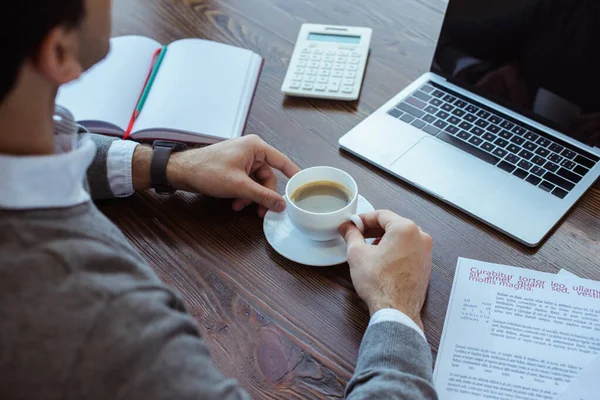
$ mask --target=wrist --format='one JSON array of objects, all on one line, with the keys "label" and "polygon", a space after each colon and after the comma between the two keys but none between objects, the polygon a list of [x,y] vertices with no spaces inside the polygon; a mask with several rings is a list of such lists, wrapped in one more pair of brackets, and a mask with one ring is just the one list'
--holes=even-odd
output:
[{"label": "wrist", "polygon": [[371,318],[376,313],[381,310],[386,309],[392,309],[400,311],[413,321],[423,330],[423,324],[421,319],[420,312],[411,311],[410,307],[398,303],[393,301],[387,300],[378,300],[367,303],[367,304]]},{"label": "wrist", "polygon": [[132,181],[134,190],[139,191],[149,189],[151,186],[151,180],[150,167],[152,156],[152,148],[147,145],[138,145],[135,149],[132,162]]},{"label": "wrist", "polygon": [[167,164],[166,169],[166,173],[167,179],[169,183],[174,189],[186,191],[189,190],[185,181],[185,173],[184,160],[186,156],[186,151],[181,152],[172,153]]}]

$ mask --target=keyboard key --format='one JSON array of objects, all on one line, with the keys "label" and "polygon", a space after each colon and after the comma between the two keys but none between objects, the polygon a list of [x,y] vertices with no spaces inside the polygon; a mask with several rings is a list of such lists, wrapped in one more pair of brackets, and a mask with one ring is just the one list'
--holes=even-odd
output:
[{"label": "keyboard key", "polygon": [[539,166],[543,166],[546,161],[545,159],[539,156],[535,156],[531,161],[537,165]]},{"label": "keyboard key", "polygon": [[[339,91],[340,89],[340,84],[339,80],[332,80],[334,81],[330,81],[328,85],[328,91],[334,93]],[[395,107],[398,107],[402,104],[400,104]]]},{"label": "keyboard key", "polygon": [[299,80],[292,80],[290,84],[290,88],[293,89],[299,89],[301,85],[301,81]]},{"label": "keyboard key", "polygon": [[496,138],[496,136],[488,132],[487,132],[481,137],[486,140],[491,142],[495,140]]},{"label": "keyboard key", "polygon": [[343,76],[343,72],[341,71],[336,71],[338,70],[334,71],[333,72],[331,75],[332,77],[337,78],[342,78]]},{"label": "keyboard key", "polygon": [[326,77],[330,75],[331,74],[329,70],[322,69],[319,71],[319,75],[321,76],[325,76]]},{"label": "keyboard key", "polygon": [[475,124],[476,125],[481,128],[486,128],[489,124],[490,123],[482,119],[480,119],[476,121]]},{"label": "keyboard key", "polygon": [[355,72],[347,71],[345,73],[345,77],[348,78],[355,79],[357,75]]},{"label": "keyboard key", "polygon": [[471,114],[466,114],[464,117],[465,120],[471,123],[473,123],[478,119],[475,115]]},{"label": "keyboard key", "polygon": [[559,164],[563,167],[569,170],[570,170],[577,165],[572,161],[565,159]]},{"label": "keyboard key", "polygon": [[398,118],[400,117],[404,114],[403,111],[397,109],[393,109],[389,111],[388,114],[396,118]]},{"label": "keyboard key", "polygon": [[[461,139],[465,140],[470,139],[468,138],[472,135],[465,131],[460,131],[456,136],[460,138]],[[469,142],[474,144],[479,145],[482,141],[481,139],[475,136],[472,136],[472,140],[469,140]]]},{"label": "keyboard key", "polygon": [[445,122],[441,120],[437,120],[433,125],[441,129],[443,129],[448,125],[447,122]]},{"label": "keyboard key", "polygon": [[554,185],[546,181],[542,181],[542,183],[540,183],[538,187],[547,192],[551,192],[555,187]]},{"label": "keyboard key", "polygon": [[304,78],[304,82],[306,82],[315,83],[316,79],[314,76],[305,76]]},{"label": "keyboard key", "polygon": [[459,131],[459,130],[456,126],[450,125],[448,125],[445,129],[445,131],[453,135],[456,135]]},{"label": "keyboard key", "polygon": [[512,123],[506,120],[505,120],[499,125],[503,128],[509,130],[513,129],[514,126],[516,126]]},{"label": "keyboard key", "polygon": [[434,115],[439,118],[446,120],[445,119],[449,117],[449,114],[446,112],[444,111],[440,111]]},{"label": "keyboard key", "polygon": [[448,112],[450,112],[455,108],[449,104],[445,103],[447,104],[443,104],[441,108],[442,109]]},{"label": "keyboard key", "polygon": [[431,115],[427,114],[421,118],[422,120],[429,124],[433,124],[436,120],[436,118]]},{"label": "keyboard key", "polygon": [[430,114],[434,114],[438,112],[439,110],[439,109],[433,106],[429,105],[423,110]]},{"label": "keyboard key", "polygon": [[518,145],[520,145],[524,143],[525,141],[525,139],[519,136],[514,135],[510,140],[512,142]]},{"label": "keyboard key", "polygon": [[545,180],[550,182],[557,186],[569,191],[573,189],[575,185],[565,179],[558,176],[551,172],[546,172],[543,177]]},{"label": "keyboard key", "polygon": [[538,139],[540,137],[529,130],[524,136],[527,140],[534,141]]},{"label": "keyboard key", "polygon": [[[420,109],[424,109],[426,107],[426,103],[421,100],[414,97],[411,97],[407,99],[406,102]],[[347,81],[351,81],[354,82],[351,80],[344,80],[344,84],[346,85],[350,84],[345,82]]]},{"label": "keyboard key", "polygon": [[523,158],[527,159],[525,160],[529,160],[535,155],[527,150],[521,150],[518,155]]},{"label": "keyboard key", "polygon": [[522,145],[522,147],[530,151],[535,151],[538,146],[533,143],[534,142],[528,141],[526,143]]},{"label": "keyboard key", "polygon": [[577,155],[578,154],[573,151],[568,149],[564,149],[561,155],[568,159],[574,159]]},{"label": "keyboard key", "polygon": [[470,112],[468,113],[473,113],[473,114],[478,112],[479,110],[478,108],[473,105],[469,105],[466,107],[466,111]]},{"label": "keyboard key", "polygon": [[440,132],[437,138],[474,156],[480,159],[493,165],[497,164],[500,160],[499,158],[492,155],[482,150],[475,147],[468,143],[454,137],[444,132]]},{"label": "keyboard key", "polygon": [[457,99],[453,96],[448,94],[449,95],[447,95],[442,99],[448,103],[452,103]]},{"label": "keyboard key", "polygon": [[410,124],[412,125],[419,129],[423,128],[426,124],[426,123],[421,120],[417,119]]},{"label": "keyboard key", "polygon": [[498,135],[505,139],[509,139],[514,135],[506,130],[501,130]]},{"label": "keyboard key", "polygon": [[505,159],[507,161],[515,165],[516,165],[520,162],[520,158],[517,156],[513,154],[508,154]]},{"label": "keyboard key", "polygon": [[542,168],[538,166],[534,166],[530,171],[532,174],[542,177],[545,172],[546,171]]},{"label": "keyboard key", "polygon": [[460,118],[453,116],[452,116],[446,120],[451,124],[456,125],[457,125],[461,122]]},{"label": "keyboard key", "polygon": [[574,168],[574,172],[582,176],[585,176],[589,171],[590,170],[579,165]]},{"label": "keyboard key", "polygon": [[579,175],[564,168],[560,168],[556,173],[558,175],[570,181],[575,183],[579,183],[581,181],[582,177]]},{"label": "keyboard key", "polygon": [[313,83],[308,82],[304,82],[302,85],[302,89],[305,90],[312,90],[314,85],[313,84]]},{"label": "keyboard key", "polygon": [[491,114],[488,112],[484,110],[480,110],[476,115],[484,119],[488,119]]},{"label": "keyboard key", "polygon": [[503,148],[507,146],[509,142],[501,138],[499,138],[494,141],[494,144]]},{"label": "keyboard key", "polygon": [[421,88],[421,92],[422,91],[429,94],[430,93],[435,89],[431,86],[429,85],[425,85]]},{"label": "keyboard key", "polygon": [[405,103],[401,103],[396,107],[398,108],[405,112],[414,116],[415,117],[420,118],[424,116],[425,114],[424,112],[409,104]]},{"label": "keyboard key", "polygon": [[317,83],[328,83],[329,79],[326,77],[321,76],[317,78]]},{"label": "keyboard key", "polygon": [[473,125],[465,121],[464,121],[459,124],[459,126],[460,128],[468,131],[473,127]]},{"label": "keyboard key", "polygon": [[535,142],[539,145],[543,147],[548,147],[552,142],[549,140],[542,137],[541,137]]},{"label": "keyboard key", "polygon": [[559,168],[559,166],[549,161],[544,165],[544,168],[553,172],[556,172]]},{"label": "keyboard key", "polygon": [[462,109],[463,108],[468,105],[468,103],[464,101],[459,99],[460,100],[455,101],[454,105],[457,107]]},{"label": "keyboard key", "polygon": [[519,177],[517,178],[523,179],[528,176],[528,172],[520,168],[517,168],[513,173],[513,175]]},{"label": "keyboard key", "polygon": [[509,163],[505,161],[501,161],[497,166],[507,172],[512,173],[516,168],[516,167]]},{"label": "keyboard key", "polygon": [[[468,140],[468,142],[476,146],[478,146],[484,141],[478,137],[474,136],[472,136],[471,139]],[[461,130],[461,134],[458,135],[459,138],[462,133],[462,132],[466,133],[465,134],[470,136],[471,135],[466,132],[462,131]]]},{"label": "keyboard key", "polygon": [[321,92],[326,90],[327,86],[325,84],[317,83],[315,86],[315,90],[317,91],[321,91]]},{"label": "keyboard key", "polygon": [[522,149],[518,146],[514,144],[509,144],[509,145],[506,149],[510,152],[516,154]]},{"label": "keyboard key", "polygon": [[409,114],[404,114],[403,116],[399,118],[401,120],[407,123],[410,123],[415,120],[415,117]]},{"label": "keyboard key", "polygon": [[568,193],[568,192],[562,189],[557,187],[552,192],[552,194],[562,199],[564,199]]},{"label": "keyboard key", "polygon": [[350,85],[346,85],[342,86],[342,92],[345,93],[352,93],[354,89],[354,87]]},{"label": "keyboard key", "polygon": [[527,134],[527,130],[521,127],[517,126],[515,126],[512,130],[512,132],[518,135],[524,135],[526,132]]},{"label": "keyboard key", "polygon": [[488,120],[494,124],[500,124],[502,121],[502,119],[497,116],[493,115],[489,117]]},{"label": "keyboard key", "polygon": [[536,186],[541,182],[541,179],[538,177],[533,175],[529,175],[526,179],[526,181]]},{"label": "keyboard key", "polygon": [[576,162],[590,169],[595,166],[595,162],[587,158],[580,155],[577,155],[574,160]]},{"label": "keyboard key", "polygon": [[558,144],[554,143],[552,143],[549,148],[551,150],[556,153],[559,153],[563,151],[564,149],[564,147]]},{"label": "keyboard key", "polygon": [[431,94],[436,97],[438,98],[442,98],[445,94],[445,93],[439,90],[436,90],[431,93]]},{"label": "keyboard key", "polygon": [[429,102],[432,98],[433,97],[421,91],[418,91],[413,94],[414,98],[415,97],[426,102]]},{"label": "keyboard key", "polygon": [[485,150],[489,152],[492,152],[495,148],[496,147],[489,142],[484,142],[480,147]]},{"label": "keyboard key", "polygon": [[529,171],[533,165],[531,162],[525,160],[521,160],[518,164],[519,167],[527,171]]},{"label": "keyboard key", "polygon": [[550,154],[550,151],[542,147],[540,147],[536,149],[535,153],[539,155],[539,156],[546,157]]},{"label": "keyboard key", "polygon": [[438,99],[435,98],[430,101],[430,104],[434,106],[439,107],[444,104],[443,102]]},{"label": "keyboard key", "polygon": [[460,117],[464,116],[466,113],[467,112],[458,108],[455,108],[452,112],[455,116]]},{"label": "keyboard key", "polygon": [[501,148],[497,147],[492,153],[497,156],[501,158],[504,158],[508,153],[507,151]]},{"label": "keyboard key", "polygon": [[[353,79],[352,79],[347,78],[343,79],[343,84],[346,85],[353,86],[355,82],[355,80]],[[416,101],[421,101],[415,98],[412,98],[408,100],[412,100],[415,102],[412,104],[416,106]],[[426,103],[421,103],[424,105],[417,107],[420,108],[424,108],[426,105]]]},{"label": "keyboard key", "polygon": [[555,153],[551,153],[549,157],[547,158],[551,161],[555,163],[560,163],[563,159],[562,157]]},{"label": "keyboard key", "polygon": [[480,136],[484,133],[483,129],[482,129],[478,127],[474,127],[474,128],[470,130],[471,133],[475,135]]},{"label": "keyboard key", "polygon": [[496,125],[491,125],[487,127],[487,130],[493,133],[499,133],[501,130],[501,128]]},{"label": "keyboard key", "polygon": [[440,130],[440,129],[434,126],[430,125],[426,125],[422,130],[429,134],[434,136],[438,134]]}]

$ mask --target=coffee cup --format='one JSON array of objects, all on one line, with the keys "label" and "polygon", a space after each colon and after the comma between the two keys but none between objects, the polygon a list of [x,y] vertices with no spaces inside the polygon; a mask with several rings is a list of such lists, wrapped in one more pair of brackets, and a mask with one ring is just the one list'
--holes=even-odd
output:
[{"label": "coffee cup", "polygon": [[356,182],[348,173],[336,168],[324,166],[319,166],[302,170],[291,178],[286,187],[287,206],[286,212],[291,222],[295,228],[307,237],[316,241],[329,241],[339,237],[339,227],[346,222],[352,221],[360,231],[364,233],[364,225],[361,218],[357,215],[358,201],[358,188]]}]

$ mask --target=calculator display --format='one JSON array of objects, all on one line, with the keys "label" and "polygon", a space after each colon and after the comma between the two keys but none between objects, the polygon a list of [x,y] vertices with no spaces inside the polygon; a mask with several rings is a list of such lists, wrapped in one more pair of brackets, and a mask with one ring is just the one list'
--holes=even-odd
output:
[{"label": "calculator display", "polygon": [[329,42],[341,43],[346,44],[359,44],[361,40],[361,36],[353,36],[335,35],[316,33],[309,33],[308,40],[314,41]]}]

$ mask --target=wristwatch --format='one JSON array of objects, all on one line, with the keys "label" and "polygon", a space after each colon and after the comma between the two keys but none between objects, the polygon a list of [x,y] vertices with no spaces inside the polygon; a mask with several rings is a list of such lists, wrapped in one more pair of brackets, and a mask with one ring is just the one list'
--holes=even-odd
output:
[{"label": "wristwatch", "polygon": [[181,151],[187,148],[186,144],[161,140],[153,141],[153,152],[150,169],[151,175],[151,186],[157,194],[172,194],[177,191],[169,184],[166,173],[167,164],[172,153]]}]

